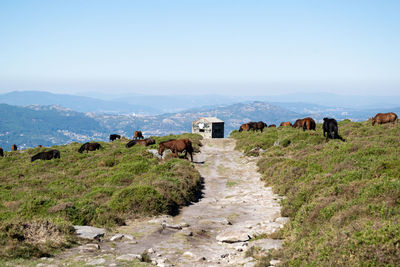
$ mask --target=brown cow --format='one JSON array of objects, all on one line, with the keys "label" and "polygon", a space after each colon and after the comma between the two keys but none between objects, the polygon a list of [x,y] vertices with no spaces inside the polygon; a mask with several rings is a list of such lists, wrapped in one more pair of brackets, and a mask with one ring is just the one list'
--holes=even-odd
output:
[{"label": "brown cow", "polygon": [[285,122],[283,122],[280,124],[280,128],[282,126],[292,126],[292,123],[289,121]]},{"label": "brown cow", "polygon": [[0,157],[4,157],[4,153],[2,148],[0,146]]},{"label": "brown cow", "polygon": [[379,124],[390,123],[390,121],[393,125],[395,123],[398,117],[397,114],[393,113],[394,112],[390,112],[388,113],[379,113],[375,115],[372,119],[372,126],[376,125],[375,124],[375,123]]},{"label": "brown cow", "polygon": [[148,139],[138,140],[133,140],[129,141],[126,145],[126,148],[129,148],[135,145],[136,144],[145,145],[143,146],[148,146],[156,143],[154,139],[150,138],[146,138]]},{"label": "brown cow", "polygon": [[258,122],[251,122],[244,124],[241,125],[239,129],[239,132],[252,130],[254,131],[258,131],[259,129],[262,133],[263,131],[263,129],[267,126],[264,122],[260,121]]},{"label": "brown cow", "polygon": [[40,148],[43,146],[41,145],[36,146],[39,148]]},{"label": "brown cow", "polygon": [[250,129],[250,125],[247,123],[243,124],[242,124],[239,129],[239,132],[245,131],[249,131]]},{"label": "brown cow", "polygon": [[303,119],[303,131],[308,130],[316,130],[316,124],[314,120],[312,118],[308,117]]},{"label": "brown cow", "polygon": [[162,156],[163,153],[165,149],[170,149],[172,153],[173,157],[178,157],[178,152],[182,152],[185,151],[185,157],[187,157],[188,152],[191,158],[191,162],[193,162],[193,157],[192,152],[193,154],[193,149],[191,141],[187,138],[184,139],[180,139],[176,140],[175,139],[167,141],[161,142],[159,145],[158,154]]},{"label": "brown cow", "polygon": [[135,130],[133,139],[144,139],[144,138],[141,131],[136,131]]},{"label": "brown cow", "polygon": [[16,144],[13,144],[11,148],[12,151],[17,151],[18,149]]},{"label": "brown cow", "polygon": [[276,128],[276,125],[274,124],[272,124],[267,127],[269,128]]},{"label": "brown cow", "polygon": [[294,128],[299,128],[303,127],[303,119],[300,119],[296,120],[294,124],[291,126]]}]

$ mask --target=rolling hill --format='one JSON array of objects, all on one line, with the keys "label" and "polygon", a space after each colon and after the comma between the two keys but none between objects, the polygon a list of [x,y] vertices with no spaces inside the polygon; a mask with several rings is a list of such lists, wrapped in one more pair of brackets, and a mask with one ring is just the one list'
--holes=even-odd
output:
[{"label": "rolling hill", "polygon": [[90,112],[116,114],[124,113],[147,114],[158,114],[162,113],[161,110],[150,106],[141,105],[135,104],[137,105],[122,102],[101,100],[93,97],[89,97],[63,94],[57,94],[41,91],[15,91],[0,95],[0,103],[19,106],[40,105],[57,105],[80,112]]}]

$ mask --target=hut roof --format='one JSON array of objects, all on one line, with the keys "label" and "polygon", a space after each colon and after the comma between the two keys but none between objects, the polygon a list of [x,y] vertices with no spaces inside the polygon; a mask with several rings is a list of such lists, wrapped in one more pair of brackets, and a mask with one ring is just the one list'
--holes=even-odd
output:
[{"label": "hut roof", "polygon": [[193,122],[193,123],[202,122],[214,123],[219,122],[223,122],[223,121],[215,117],[202,117],[204,118],[200,118],[194,121]]}]

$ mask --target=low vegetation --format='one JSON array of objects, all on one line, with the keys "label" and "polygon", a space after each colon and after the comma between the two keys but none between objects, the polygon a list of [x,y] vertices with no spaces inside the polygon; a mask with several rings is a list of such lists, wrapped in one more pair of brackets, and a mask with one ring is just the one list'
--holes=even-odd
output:
[{"label": "low vegetation", "polygon": [[[151,148],[158,148],[157,144],[147,147],[137,145],[128,149],[124,147],[128,140],[117,140],[111,143],[100,142],[104,149],[81,154],[77,152],[81,144],[77,143],[51,147],[61,152],[61,159],[30,162],[31,156],[49,148],[36,148],[13,152],[7,152],[4,158],[0,159],[0,258],[20,258],[39,257],[50,254],[56,248],[70,246],[75,242],[71,225],[87,225],[109,227],[124,224],[126,219],[164,213],[173,214],[177,212],[178,208],[196,199],[201,187],[201,177],[188,160],[172,158],[160,160],[147,150]],[[193,141],[195,149],[199,147],[201,136],[186,134],[178,136],[155,137],[158,142],[173,138],[189,137]]]},{"label": "low vegetation", "polygon": [[277,194],[287,196],[282,202],[282,215],[290,217],[290,220],[279,234],[284,240],[283,250],[271,252],[274,258],[281,258],[283,266],[298,266],[302,265],[321,266],[397,266],[400,261],[400,125],[387,124],[372,127],[370,121],[362,122],[353,122],[346,120],[339,123],[339,132],[347,141],[333,140],[326,142],[322,134],[321,125],[317,125],[317,132],[290,128],[268,129],[263,133],[234,131],[231,136],[237,140],[237,148],[250,155],[261,155],[258,165],[266,184],[272,186]]}]

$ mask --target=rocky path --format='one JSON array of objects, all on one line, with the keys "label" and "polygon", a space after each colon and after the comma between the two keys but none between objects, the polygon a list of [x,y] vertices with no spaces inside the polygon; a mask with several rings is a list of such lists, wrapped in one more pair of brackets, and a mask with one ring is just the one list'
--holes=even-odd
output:
[{"label": "rocky path", "polygon": [[281,247],[281,241],[268,239],[249,240],[254,237],[271,233],[282,227],[287,219],[280,217],[279,197],[272,193],[271,188],[264,186],[257,171],[255,159],[247,158],[241,153],[234,150],[235,141],[231,139],[212,139],[203,141],[203,146],[200,154],[196,155],[195,160],[197,168],[204,179],[203,197],[200,201],[182,209],[177,217],[163,216],[146,220],[132,221],[116,230],[119,236],[108,234],[100,242],[96,242],[71,249],[53,259],[43,259],[39,266],[59,265],[126,266],[141,266],[139,260],[142,254],[146,253],[151,262],[159,266],[252,266],[256,263],[252,257],[245,258],[245,251],[254,245],[266,250]]}]

